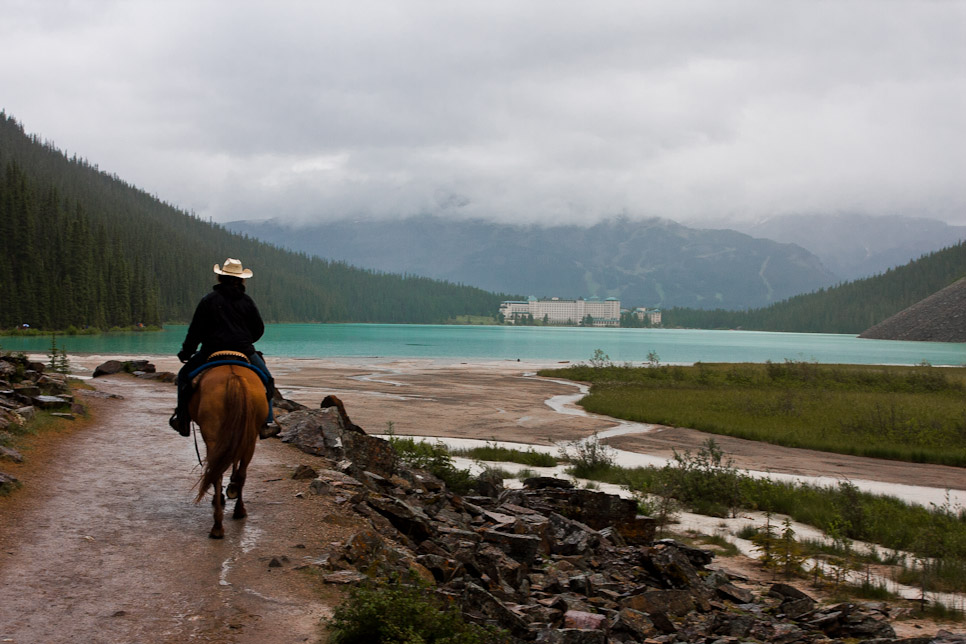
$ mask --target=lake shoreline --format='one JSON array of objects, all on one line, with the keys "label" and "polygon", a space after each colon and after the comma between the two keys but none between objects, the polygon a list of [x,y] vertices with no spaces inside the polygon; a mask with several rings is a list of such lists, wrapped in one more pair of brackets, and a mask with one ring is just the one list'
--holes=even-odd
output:
[{"label": "lake shoreline", "polygon": [[[384,435],[390,427],[395,434],[421,437],[504,441],[517,444],[553,447],[618,428],[626,423],[612,418],[587,414],[574,403],[581,397],[579,383],[535,376],[546,362],[486,361],[473,362],[436,359],[348,358],[269,358],[267,362],[284,397],[315,408],[327,394],[341,397],[352,420],[370,434]],[[784,447],[724,436],[715,436],[684,427],[653,426],[649,431],[606,438],[606,444],[631,453],[669,459],[675,450],[696,452],[707,438],[713,438],[740,469],[807,478],[824,477],[832,481],[858,480],[883,482],[883,494],[894,484],[966,491],[963,468],[891,461]],[[181,365],[174,356],[70,355],[72,364],[83,377],[106,359],[149,358],[159,371],[177,371]],[[172,386],[171,403],[174,407],[174,390]]]},{"label": "lake shoreline", "polygon": [[[764,362],[813,362],[831,364],[874,364],[959,366],[966,362],[966,344],[950,344],[861,339],[848,335],[664,329],[484,326],[471,325],[295,324],[266,326],[265,334],[256,345],[267,357],[387,360],[402,359],[428,359],[455,362],[513,362],[545,364],[587,362],[600,353],[615,364],[645,364],[655,355],[661,364]],[[172,325],[159,332],[114,333],[95,336],[57,336],[57,346],[71,354],[122,355],[174,355],[179,351],[188,327]],[[12,336],[0,338],[4,351],[47,353],[51,346],[50,336]]]}]

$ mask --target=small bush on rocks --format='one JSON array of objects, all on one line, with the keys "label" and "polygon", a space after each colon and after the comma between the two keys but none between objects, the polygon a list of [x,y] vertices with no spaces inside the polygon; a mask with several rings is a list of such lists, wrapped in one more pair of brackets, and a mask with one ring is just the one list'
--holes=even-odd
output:
[{"label": "small bush on rocks", "polygon": [[336,608],[327,625],[331,635],[330,642],[334,644],[495,644],[509,641],[506,635],[498,631],[465,622],[456,606],[447,607],[427,587],[391,582],[385,585],[358,586],[350,592],[346,601]]},{"label": "small bush on rocks", "polygon": [[469,470],[460,469],[456,467],[446,447],[440,442],[432,443],[425,441],[418,441],[411,437],[401,437],[390,434],[388,440],[403,462],[415,468],[426,470],[446,483],[447,487],[452,491],[458,494],[466,494],[473,488],[474,479]]}]

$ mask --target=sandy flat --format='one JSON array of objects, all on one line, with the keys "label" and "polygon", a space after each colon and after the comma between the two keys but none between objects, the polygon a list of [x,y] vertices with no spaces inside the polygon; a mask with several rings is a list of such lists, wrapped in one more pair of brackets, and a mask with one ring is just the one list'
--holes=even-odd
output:
[{"label": "sandy flat", "polygon": [[[536,377],[539,368],[561,366],[555,363],[485,362],[460,362],[418,359],[268,359],[268,364],[275,376],[277,385],[286,397],[314,408],[329,393],[341,397],[352,420],[371,434],[384,434],[390,426],[396,434],[505,441],[549,446],[582,438],[617,427],[620,422],[603,416],[583,415],[573,402],[553,409],[547,402],[563,396],[579,399],[578,384]],[[883,482],[944,489],[966,490],[966,472],[960,468],[855,457],[771,445],[716,435],[715,440],[740,469],[816,477]],[[606,438],[607,445],[627,451],[670,458],[674,450],[695,452],[710,435],[686,428],[656,426],[648,433]],[[83,373],[111,356],[74,356],[71,363]],[[180,366],[174,357],[151,356],[158,369],[175,371]]]}]

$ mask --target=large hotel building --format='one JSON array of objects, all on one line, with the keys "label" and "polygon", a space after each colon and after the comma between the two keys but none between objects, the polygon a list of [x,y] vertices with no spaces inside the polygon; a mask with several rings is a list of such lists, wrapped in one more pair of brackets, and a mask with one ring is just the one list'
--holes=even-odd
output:
[{"label": "large hotel building", "polygon": [[603,301],[596,298],[569,300],[555,298],[539,300],[532,296],[525,301],[504,301],[500,307],[500,312],[507,323],[512,323],[530,316],[536,321],[556,325],[572,325],[585,324],[589,315],[591,325],[601,327],[620,327],[620,299],[610,297]]}]

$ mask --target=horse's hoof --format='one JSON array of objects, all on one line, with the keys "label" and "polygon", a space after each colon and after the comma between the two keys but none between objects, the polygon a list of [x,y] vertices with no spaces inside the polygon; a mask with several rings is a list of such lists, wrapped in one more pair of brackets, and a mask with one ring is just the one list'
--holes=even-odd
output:
[{"label": "horse's hoof", "polygon": [[229,483],[226,489],[226,494],[228,499],[234,499],[238,497],[238,486],[234,483]]},{"label": "horse's hoof", "polygon": [[222,531],[218,531],[212,530],[209,534],[209,538],[214,539],[223,539],[224,537],[224,532]]},{"label": "horse's hoof", "polygon": [[235,510],[233,513],[232,518],[235,519],[242,519],[247,517],[247,511],[241,511]]}]

